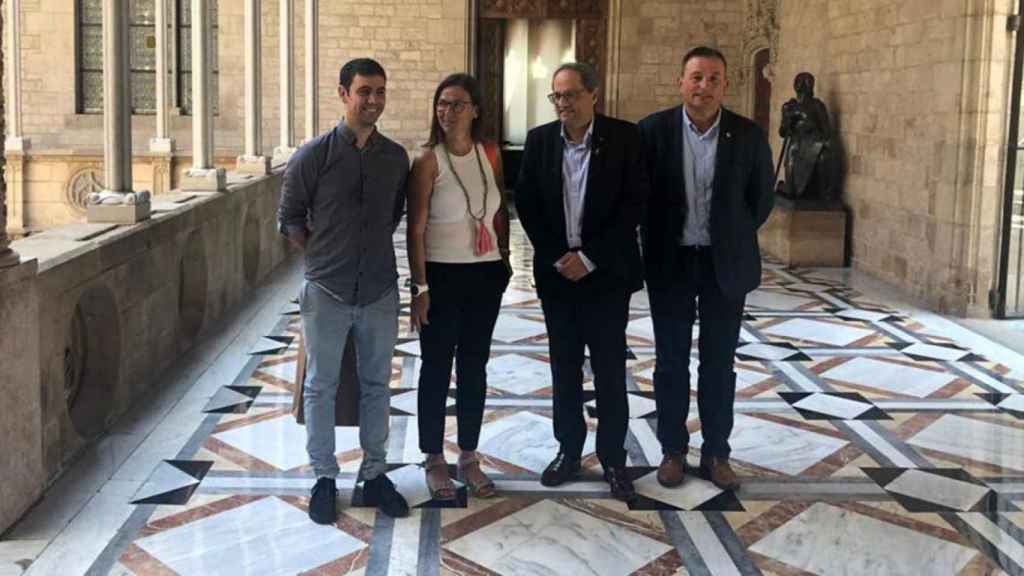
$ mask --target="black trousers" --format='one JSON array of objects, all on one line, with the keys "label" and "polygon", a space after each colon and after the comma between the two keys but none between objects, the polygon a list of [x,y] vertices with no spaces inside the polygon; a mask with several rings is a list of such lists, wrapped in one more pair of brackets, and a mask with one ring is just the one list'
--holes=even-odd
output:
[{"label": "black trousers", "polygon": [[503,261],[469,264],[426,263],[426,272],[430,296],[429,323],[421,328],[420,337],[422,363],[418,387],[418,422],[421,452],[437,455],[443,451],[447,396],[451,379],[453,360],[456,368],[456,407],[459,447],[464,450],[475,450],[478,444],[486,395],[486,365],[489,358],[492,335],[509,275]]},{"label": "black trousers", "polygon": [[546,298],[542,303],[548,333],[554,391],[553,398],[554,433],[564,453],[571,458],[580,458],[586,437],[587,429],[583,411],[583,378],[584,346],[589,347],[596,394],[598,419],[597,454],[604,468],[625,466],[626,454],[624,446],[629,417],[625,381],[626,342],[625,337],[630,297],[628,291],[615,291],[578,299]]},{"label": "black trousers", "polygon": [[746,297],[736,299],[725,296],[717,284],[711,250],[680,247],[676,264],[680,267],[680,281],[667,289],[648,289],[656,344],[656,361],[654,379],[658,420],[658,437],[665,453],[687,452],[689,440],[686,422],[690,401],[690,354],[692,343],[692,328],[699,315],[700,323],[698,344],[699,358],[697,399],[703,439],[702,456],[728,457],[730,450],[728,440],[732,430],[736,382],[734,359]]}]

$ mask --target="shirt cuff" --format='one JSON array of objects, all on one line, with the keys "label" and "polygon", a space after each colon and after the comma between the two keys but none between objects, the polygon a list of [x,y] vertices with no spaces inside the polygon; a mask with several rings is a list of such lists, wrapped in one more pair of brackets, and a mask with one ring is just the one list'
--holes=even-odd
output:
[{"label": "shirt cuff", "polygon": [[596,268],[596,266],[582,251],[578,251],[577,253],[581,259],[588,271],[589,272],[593,272]]}]

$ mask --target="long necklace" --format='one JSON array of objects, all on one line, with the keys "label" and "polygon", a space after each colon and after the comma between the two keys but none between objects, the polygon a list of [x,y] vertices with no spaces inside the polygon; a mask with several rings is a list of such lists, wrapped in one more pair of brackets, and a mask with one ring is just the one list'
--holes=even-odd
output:
[{"label": "long necklace", "polygon": [[465,198],[467,214],[475,224],[474,255],[481,256],[494,250],[494,243],[490,233],[487,229],[484,221],[487,211],[487,204],[489,193],[489,183],[480,156],[478,148],[474,142],[473,146],[481,178],[484,184],[483,204],[479,216],[473,213],[470,196],[467,189],[455,168],[451,158],[449,150],[446,144],[443,145],[444,153],[450,169]]}]

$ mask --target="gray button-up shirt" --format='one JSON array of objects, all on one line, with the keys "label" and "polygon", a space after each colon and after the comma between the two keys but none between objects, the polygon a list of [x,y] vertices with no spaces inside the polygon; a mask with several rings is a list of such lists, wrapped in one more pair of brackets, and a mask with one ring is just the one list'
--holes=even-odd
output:
[{"label": "gray button-up shirt", "polygon": [[709,130],[702,134],[692,122],[684,108],[683,119],[683,160],[686,200],[686,209],[683,233],[679,243],[686,246],[710,246],[711,242],[709,223],[721,113]]},{"label": "gray button-up shirt", "polygon": [[[563,125],[561,134],[564,145],[562,168],[563,195],[568,247],[577,249],[582,246],[582,219],[589,169],[592,136],[594,124],[592,120],[581,143],[572,142]],[[580,251],[579,253],[588,270],[593,271],[596,266]]]},{"label": "gray button-up shirt", "polygon": [[409,162],[406,149],[375,131],[362,149],[355,147],[356,135],[346,124],[342,124],[303,145],[291,159],[285,172],[278,218],[282,233],[300,229],[308,225],[312,230],[305,247],[305,277],[346,303],[362,306],[376,301],[395,287],[397,278],[396,260],[392,237],[404,210]]}]

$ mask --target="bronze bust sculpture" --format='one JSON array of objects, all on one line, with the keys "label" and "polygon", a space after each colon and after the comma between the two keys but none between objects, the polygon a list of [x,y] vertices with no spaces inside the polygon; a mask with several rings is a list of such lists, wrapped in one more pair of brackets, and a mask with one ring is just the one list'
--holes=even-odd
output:
[{"label": "bronze bust sculpture", "polygon": [[794,78],[794,89],[797,95],[782,106],[782,120],[779,133],[785,140],[782,154],[785,167],[785,179],[779,190],[779,194],[794,200],[798,199],[836,201],[833,168],[832,132],[827,109],[824,103],[814,96],[815,77],[807,72],[801,72]]}]

